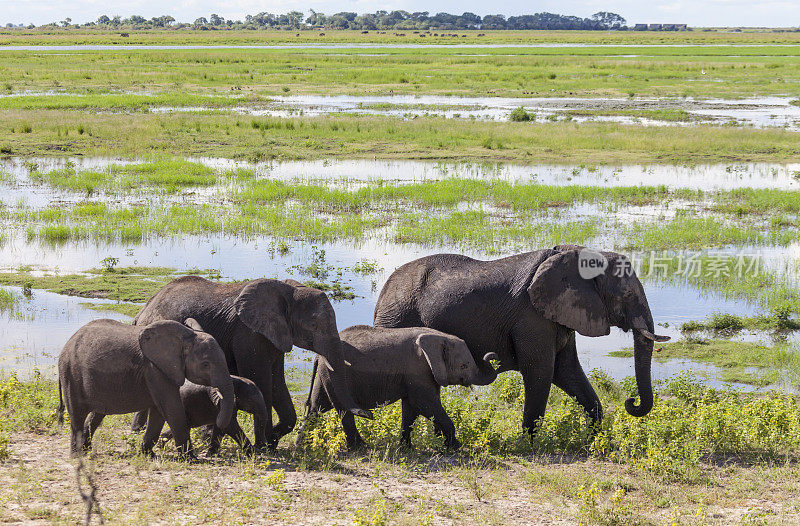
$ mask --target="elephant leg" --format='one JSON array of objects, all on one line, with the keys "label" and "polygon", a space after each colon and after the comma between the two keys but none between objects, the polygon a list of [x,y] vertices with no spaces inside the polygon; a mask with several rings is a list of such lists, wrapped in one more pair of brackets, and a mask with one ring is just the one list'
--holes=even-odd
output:
[{"label": "elephant leg", "polygon": [[144,434],[141,448],[143,453],[149,456],[153,456],[152,450],[164,426],[165,420],[161,413],[156,408],[151,408],[148,413],[147,425]]},{"label": "elephant leg", "polygon": [[436,389],[429,393],[422,389],[416,388],[414,398],[409,400],[410,405],[421,415],[433,421],[435,427],[440,430],[444,438],[446,447],[454,450],[460,448],[462,444],[456,437],[456,433],[455,426],[451,419],[442,405],[440,397],[440,391]]},{"label": "elephant leg", "polygon": [[248,455],[252,455],[253,451],[253,448],[249,440],[235,418],[233,418],[229,427],[225,430],[225,434],[231,437],[244,452]]},{"label": "elephant leg", "polygon": [[92,412],[87,417],[84,429],[83,446],[83,450],[89,450],[91,447],[92,439],[95,432],[102,422],[106,415],[94,412]]},{"label": "elephant leg", "polygon": [[147,410],[135,413],[131,424],[131,432],[138,433],[144,430],[147,424],[148,416],[148,411]]},{"label": "elephant leg", "polygon": [[278,416],[278,421],[272,430],[270,441],[270,447],[277,447],[279,439],[292,431],[296,425],[297,417],[293,402],[285,380],[284,359],[284,355],[273,362],[272,371],[272,404]]},{"label": "elephant leg", "polygon": [[346,435],[348,449],[352,450],[363,446],[365,443],[356,426],[354,415],[348,411],[340,412],[342,420],[342,424]]},{"label": "elephant leg", "polygon": [[237,365],[240,375],[253,381],[262,393],[267,410],[264,419],[254,414],[254,428],[255,442],[254,447],[259,451],[267,450],[268,440],[272,435],[273,426],[272,421],[272,408],[273,404],[272,395],[273,391],[272,384],[272,364],[263,362],[256,360],[247,360],[243,359],[237,359]]},{"label": "elephant leg", "polygon": [[531,434],[537,429],[540,419],[544,416],[554,373],[555,353],[555,337],[548,335],[541,335],[531,331],[527,327],[512,333],[512,339],[524,387],[524,402],[522,426],[524,430]]},{"label": "elephant leg", "polygon": [[[152,376],[146,379],[155,407],[160,415],[168,423],[173,434],[175,444],[181,456],[186,456],[191,459],[195,458],[190,439],[188,421],[178,390],[175,386],[168,384],[166,377]],[[151,431],[150,418],[145,435],[152,440],[152,444],[148,441],[147,443],[151,449],[160,433],[163,426],[163,421],[156,430]],[[151,409],[150,414],[151,420],[155,411]]]},{"label": "elephant leg", "polygon": [[403,398],[401,403],[402,405],[402,416],[401,435],[401,439],[407,446],[411,447],[411,436],[413,425],[419,415],[419,413],[411,404],[408,399]]},{"label": "elephant leg", "polygon": [[598,429],[602,418],[602,407],[599,399],[583,370],[578,358],[574,332],[566,345],[557,355],[555,361],[553,383],[578,401],[592,420],[594,426]]},{"label": "elephant leg", "polygon": [[206,453],[207,457],[213,456],[217,454],[221,445],[222,440],[224,437],[225,432],[224,432],[215,426],[213,426],[210,437],[209,442],[209,446]]},{"label": "elephant leg", "polygon": [[84,451],[85,440],[84,436],[85,430],[85,425],[88,415],[88,411],[79,410],[74,408],[70,408],[70,428],[71,432],[70,441],[70,452],[72,457],[76,457],[82,455]]},{"label": "elephant leg", "polygon": [[301,447],[305,436],[306,430],[310,422],[318,416],[334,408],[333,407],[324,389],[319,382],[315,381],[311,388],[310,404],[307,412],[297,432],[295,440],[295,447]]}]

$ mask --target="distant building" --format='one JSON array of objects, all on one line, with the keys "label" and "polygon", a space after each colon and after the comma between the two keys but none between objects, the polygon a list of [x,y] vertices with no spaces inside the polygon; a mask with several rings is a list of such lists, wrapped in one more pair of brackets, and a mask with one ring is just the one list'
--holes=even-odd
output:
[{"label": "distant building", "polygon": [[632,30],[639,31],[687,31],[688,29],[687,24],[661,24],[654,23],[650,24],[635,24]]}]

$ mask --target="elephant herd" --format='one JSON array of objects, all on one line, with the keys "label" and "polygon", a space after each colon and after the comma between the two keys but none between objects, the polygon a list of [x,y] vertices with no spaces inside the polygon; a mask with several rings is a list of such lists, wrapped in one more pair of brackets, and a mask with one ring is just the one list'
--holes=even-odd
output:
[{"label": "elephant herd", "polygon": [[[657,334],[644,291],[627,257],[611,252],[597,252],[573,245],[564,245],[484,262],[460,255],[442,254],[421,258],[402,265],[389,277],[378,298],[372,326],[358,325],[338,332],[335,313],[325,293],[292,280],[259,279],[222,285],[196,276],[179,277],[155,293],[130,325],[98,319],[82,327],[70,338],[59,356],[59,413],[70,412],[72,455],[78,455],[90,447],[93,433],[107,414],[135,413],[133,428],[145,428],[142,449],[150,454],[166,421],[179,452],[192,457],[189,428],[204,425],[212,426],[210,455],[216,451],[224,434],[230,436],[246,451],[275,448],[280,438],[294,430],[297,417],[284,375],[284,356],[295,346],[317,353],[307,403],[309,414],[335,409],[341,416],[349,448],[362,445],[353,416],[372,418],[371,408],[402,400],[402,439],[408,444],[413,423],[420,414],[432,420],[449,448],[459,448],[454,425],[440,402],[440,387],[450,385],[489,385],[502,371],[519,370],[524,384],[523,428],[530,433],[543,415],[552,383],[577,400],[596,424],[602,417],[602,407],[578,360],[574,332],[591,337],[608,334],[612,325],[633,333],[635,370],[640,402],[628,398],[624,407],[633,416],[647,415],[653,404],[650,369],[654,341],[669,339]],[[255,442],[252,446],[235,419],[238,409],[253,413]],[[603,263],[588,276],[582,267],[588,254]]]}]

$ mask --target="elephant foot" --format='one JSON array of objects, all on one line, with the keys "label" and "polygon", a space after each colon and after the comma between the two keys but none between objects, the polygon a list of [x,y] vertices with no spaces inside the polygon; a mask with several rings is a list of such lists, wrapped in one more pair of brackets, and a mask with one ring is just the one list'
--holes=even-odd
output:
[{"label": "elephant foot", "polygon": [[358,439],[350,440],[347,441],[347,449],[350,451],[355,451],[365,449],[367,444],[364,440],[359,437]]},{"label": "elephant foot", "polygon": [[195,453],[193,449],[186,451],[179,451],[178,456],[180,460],[191,464],[199,462],[199,460]]},{"label": "elephant foot", "polygon": [[277,448],[270,448],[269,444],[267,443],[256,443],[253,447],[256,454],[263,455],[268,453],[271,451],[275,451],[273,450]]},{"label": "elephant foot", "polygon": [[454,451],[459,449],[462,447],[462,443],[457,439],[455,438],[451,438],[453,439],[446,440],[445,445],[448,450],[450,450]]}]

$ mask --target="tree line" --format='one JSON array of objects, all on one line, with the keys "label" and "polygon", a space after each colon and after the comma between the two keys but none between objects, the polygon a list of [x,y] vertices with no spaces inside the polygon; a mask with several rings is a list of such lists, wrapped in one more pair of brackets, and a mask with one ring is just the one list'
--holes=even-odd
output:
[{"label": "tree line", "polygon": [[[198,18],[192,22],[177,22],[174,17],[167,15],[149,18],[135,15],[126,18],[103,15],[95,21],[74,25],[69,17],[40,27],[58,27],[128,29],[199,29],[203,30],[242,29],[293,29],[408,30],[557,30],[626,30],[626,20],[618,14],[607,12],[598,12],[588,18],[555,14],[545,12],[519,16],[491,15],[481,16],[468,12],[457,15],[441,12],[432,15],[428,12],[409,12],[400,10],[358,14],[354,12],[341,12],[329,15],[311,10],[309,17],[298,11],[293,11],[283,14],[261,13],[246,16],[244,20],[228,20],[216,14]],[[38,27],[30,24],[29,28]],[[12,23],[6,27],[14,27]]]}]

